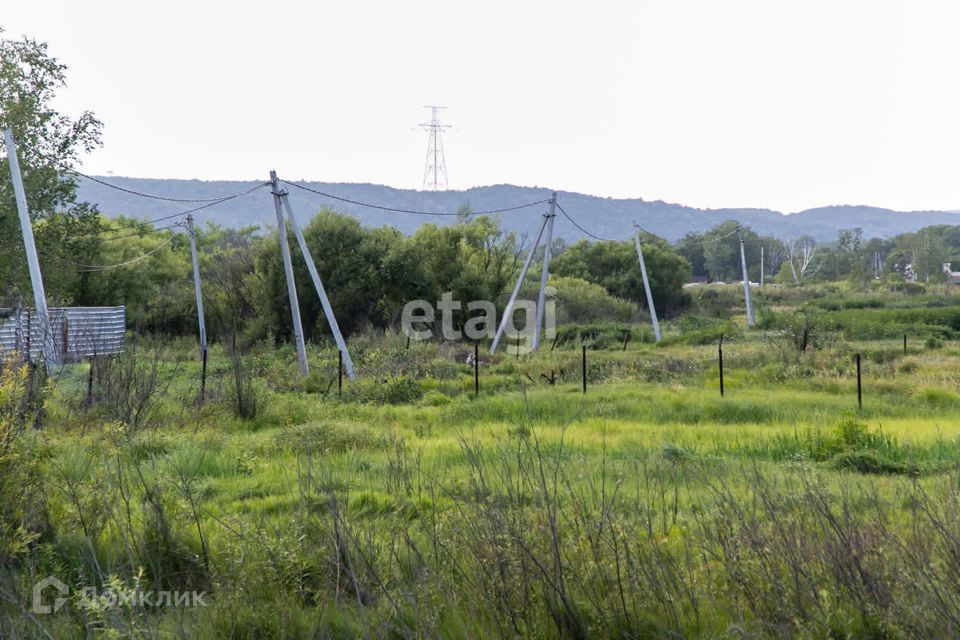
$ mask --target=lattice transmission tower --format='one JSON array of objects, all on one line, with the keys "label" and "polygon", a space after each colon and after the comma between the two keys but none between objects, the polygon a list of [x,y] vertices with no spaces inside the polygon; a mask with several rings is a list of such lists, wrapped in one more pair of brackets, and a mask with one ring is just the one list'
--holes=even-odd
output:
[{"label": "lattice transmission tower", "polygon": [[448,188],[446,167],[442,139],[442,130],[452,126],[442,124],[439,117],[439,111],[446,108],[442,106],[424,105],[431,110],[431,118],[429,123],[420,123],[420,127],[428,131],[428,144],[423,181],[423,189],[444,190]]}]

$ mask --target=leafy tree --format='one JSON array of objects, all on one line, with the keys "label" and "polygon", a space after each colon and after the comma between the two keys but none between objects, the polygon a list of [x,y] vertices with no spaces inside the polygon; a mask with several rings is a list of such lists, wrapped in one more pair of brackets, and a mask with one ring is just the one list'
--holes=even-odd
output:
[{"label": "leafy tree", "polygon": [[630,302],[613,297],[601,286],[579,278],[569,277],[553,277],[550,284],[556,288],[558,323],[582,323],[604,321],[629,322],[635,310]]},{"label": "leafy tree", "polygon": [[838,232],[836,261],[837,265],[836,275],[837,279],[844,277],[863,283],[865,271],[863,265],[863,233],[861,228],[852,228],[850,229],[842,229]]},{"label": "leafy tree", "polygon": [[222,228],[211,223],[204,229],[196,229],[196,238],[201,272],[208,336],[227,338],[232,346],[236,347],[237,341],[244,329],[247,319],[255,316],[255,301],[252,294],[256,289],[249,284],[249,279],[254,276],[254,260],[257,244],[260,240],[255,236],[256,226],[237,230]]},{"label": "leafy tree", "polygon": [[790,240],[787,244],[786,269],[781,270],[782,277],[779,279],[783,282],[791,282],[798,285],[802,284],[818,272],[821,264],[818,254],[818,245],[815,239],[810,236],[803,236],[797,239]]},{"label": "leafy tree", "polygon": [[734,282],[742,280],[742,272],[739,243],[736,231],[739,225],[748,268],[748,279],[755,281],[759,281],[760,265],[760,246],[767,244],[780,243],[772,239],[762,239],[748,227],[740,226],[738,222],[731,220],[720,224],[704,234],[702,242],[705,266],[710,279],[714,281]]},{"label": "leafy tree", "polygon": [[[42,263],[53,285],[48,291],[53,297],[65,297],[59,278],[53,274],[67,258],[81,262],[88,247],[82,242],[65,244],[60,242],[66,234],[72,237],[94,234],[99,230],[99,220],[90,206],[76,204],[76,183],[63,172],[72,167],[81,154],[99,146],[101,141],[101,124],[89,111],[72,120],[52,107],[57,92],[66,82],[66,66],[49,55],[46,44],[27,38],[16,40],[0,37],[0,128],[11,127],[18,144],[18,152],[29,209],[34,220],[51,220],[46,234],[37,234],[38,251],[47,257]],[[8,161],[5,155],[0,165],[0,277],[14,289],[25,289],[28,283],[18,218]]]},{"label": "leafy tree", "polygon": [[708,277],[709,273],[707,269],[704,251],[704,235],[696,232],[688,232],[676,243],[676,250],[678,254],[686,259],[691,266],[693,276]]},{"label": "leafy tree", "polygon": [[[554,275],[578,278],[601,285],[613,296],[634,302],[640,308],[646,308],[646,299],[635,245],[631,242],[603,242],[591,243],[586,240],[581,240],[568,247],[564,253],[551,263],[551,269]],[[659,313],[668,314],[677,310],[683,305],[682,285],[688,280],[690,273],[689,263],[660,238],[647,238],[643,242],[644,257],[655,305]]]}]

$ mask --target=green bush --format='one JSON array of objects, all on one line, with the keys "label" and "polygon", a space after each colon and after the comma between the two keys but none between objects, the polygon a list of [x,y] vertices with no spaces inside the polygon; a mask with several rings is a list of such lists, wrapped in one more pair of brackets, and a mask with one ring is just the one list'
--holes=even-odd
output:
[{"label": "green bush", "polygon": [[701,345],[719,343],[722,336],[726,340],[734,340],[740,338],[742,334],[741,329],[731,321],[699,315],[686,315],[679,320],[677,324],[681,332],[680,336],[673,336],[665,339],[660,342],[661,347],[676,344]]},{"label": "green bush", "polygon": [[557,320],[559,324],[599,322],[629,322],[633,316],[635,307],[632,303],[610,295],[604,287],[575,277],[553,277],[550,282],[557,290]]},{"label": "green bush", "polygon": [[391,404],[409,403],[420,399],[423,395],[423,391],[419,382],[413,378],[404,376],[390,379],[385,387],[384,396],[384,402]]},{"label": "green bush", "polygon": [[560,347],[578,346],[582,344],[586,345],[593,349],[604,349],[620,347],[627,335],[631,334],[633,339],[639,337],[632,334],[632,330],[629,325],[617,323],[600,323],[596,324],[577,324],[562,326],[557,330],[556,344]]},{"label": "green bush", "polygon": [[872,451],[866,450],[864,451],[846,452],[838,454],[832,459],[832,465],[837,469],[854,471],[865,474],[903,474],[914,473],[917,469],[912,465],[892,461],[887,458]]}]

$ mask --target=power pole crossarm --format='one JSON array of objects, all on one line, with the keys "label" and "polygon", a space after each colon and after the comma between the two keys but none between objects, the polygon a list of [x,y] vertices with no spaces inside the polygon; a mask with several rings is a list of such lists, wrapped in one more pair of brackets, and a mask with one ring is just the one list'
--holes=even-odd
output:
[{"label": "power pole crossarm", "polygon": [[12,129],[8,127],[3,130],[9,165],[26,253],[34,298],[34,303],[39,319],[42,338],[42,349],[43,361],[48,369],[58,363],[58,359],[48,312],[41,269],[39,263],[27,202]]}]

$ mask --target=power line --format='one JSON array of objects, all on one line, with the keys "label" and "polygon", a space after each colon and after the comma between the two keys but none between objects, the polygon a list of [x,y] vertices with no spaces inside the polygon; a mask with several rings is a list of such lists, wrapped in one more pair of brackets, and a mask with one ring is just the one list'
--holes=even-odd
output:
[{"label": "power line", "polygon": [[701,240],[702,245],[710,244],[721,241],[737,233],[739,229],[739,225],[737,228],[726,234],[722,236],[715,238]]},{"label": "power line", "polygon": [[[137,220],[131,225],[122,225],[105,229],[99,232],[78,235],[73,237],[78,238],[98,236],[109,233],[114,233],[129,229],[135,232],[122,236],[115,236],[102,239],[107,240],[119,239],[123,237],[131,237],[145,233],[153,232],[150,230],[142,230],[136,225],[148,225],[181,217],[238,198],[245,196],[265,186],[270,183],[261,183],[245,191],[221,198],[181,212],[148,220]],[[163,230],[171,227],[161,227],[154,230]]]},{"label": "power line", "polygon": [[[247,191],[224,197],[192,199],[190,198],[177,198],[150,194],[119,186],[89,175],[82,173],[71,168],[66,169],[66,171],[74,174],[102,185],[116,190],[145,198],[169,202],[192,203],[212,203],[221,201],[249,193],[252,189]],[[265,185],[265,183],[256,186],[254,189]]]},{"label": "power line", "polygon": [[172,236],[150,251],[135,258],[119,263],[108,265],[85,265],[77,263],[80,268],[72,271],[82,273],[99,272],[127,266],[137,263],[151,256],[172,243],[176,236]]},{"label": "power line", "polygon": [[190,209],[166,216],[144,221],[137,221],[141,224],[152,224],[187,215],[237,198],[242,197],[268,185],[268,183],[264,182],[242,192],[235,193],[235,194],[211,201],[206,204]]},{"label": "power line", "polygon": [[[117,236],[113,236],[101,238],[101,240],[107,242],[134,237],[143,237],[147,235],[165,230],[173,229],[181,225],[181,223],[174,223],[176,224],[160,227],[154,227]],[[121,227],[117,230],[128,228],[130,227]],[[107,232],[111,231],[111,228],[104,231]]]},{"label": "power line", "polygon": [[654,233],[647,230],[634,222],[634,227],[643,233],[651,237],[657,239],[661,237]]},{"label": "power line", "polygon": [[471,212],[464,214],[457,212],[433,212],[396,208],[373,204],[341,197],[327,193],[302,185],[296,183],[283,180],[283,182],[292,186],[327,198],[365,207],[392,212],[419,215],[446,216],[458,216],[462,215],[473,216],[495,214],[508,212],[531,207],[549,202],[549,198],[512,207],[492,210]]},{"label": "power line", "polygon": [[575,227],[588,236],[599,241],[610,242],[619,242],[620,240],[605,238],[596,235],[587,230],[575,221],[562,207],[558,202],[557,207],[561,212]]}]

